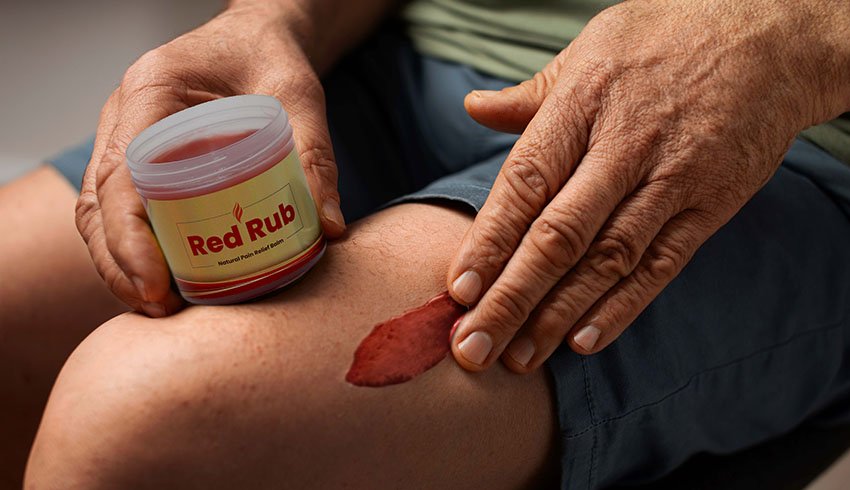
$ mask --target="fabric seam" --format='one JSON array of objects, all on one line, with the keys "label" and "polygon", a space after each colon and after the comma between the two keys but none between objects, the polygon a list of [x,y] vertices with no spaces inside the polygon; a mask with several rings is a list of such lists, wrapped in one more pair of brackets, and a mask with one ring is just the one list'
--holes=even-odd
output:
[{"label": "fabric seam", "polygon": [[844,311],[842,317],[835,322],[796,334],[783,341],[761,349],[739,358],[728,361],[693,374],[686,383],[658,400],[642,405],[617,416],[604,419],[595,422],[591,421],[592,425],[578,432],[564,435],[565,440],[574,439],[588,432],[608,423],[626,418],[646,409],[651,408],[688,389],[696,379],[706,374],[724,369],[740,364],[758,356],[788,345],[802,338],[840,328],[847,319],[849,309]]},{"label": "fabric seam", "polygon": [[[590,381],[589,370],[587,366],[587,360],[586,356],[581,356],[580,361],[582,368],[584,380],[586,400],[591,423],[594,428],[598,426],[596,422],[596,418]],[[587,489],[593,488],[593,484],[595,469],[595,455],[597,444],[597,431],[593,430],[590,454],[590,459],[588,473],[588,480]]]}]

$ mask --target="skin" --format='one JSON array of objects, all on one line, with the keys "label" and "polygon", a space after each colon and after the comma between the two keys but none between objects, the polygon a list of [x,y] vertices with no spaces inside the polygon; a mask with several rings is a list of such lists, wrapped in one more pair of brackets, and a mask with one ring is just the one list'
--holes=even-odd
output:
[{"label": "skin", "polygon": [[21,489],[25,463],[51,388],[64,362],[76,346],[98,325],[128,309],[112,295],[95,271],[88,253],[74,226],[73,209],[77,193],[52,167],[44,167],[0,188],[0,229],[8,231],[0,242],[0,278],[0,373],[0,462],[0,489]]},{"label": "skin", "polygon": [[[523,132],[484,208],[449,266],[452,251],[438,248],[455,298],[476,306],[457,331],[453,347],[458,364],[472,371],[488,368],[514,338],[512,353],[501,356],[511,370],[534,373],[518,388],[500,366],[476,378],[456,371],[458,379],[497,380],[479,391],[470,383],[455,390],[449,376],[424,392],[405,391],[405,396],[348,397],[334,382],[342,380],[346,356],[362,328],[416,305],[441,289],[417,276],[370,299],[383,307],[364,313],[354,298],[326,283],[313,283],[315,296],[344,299],[350,308],[331,311],[298,295],[232,308],[237,315],[196,307],[158,323],[140,316],[123,316],[100,329],[79,348],[58,383],[34,450],[29,473],[30,488],[162,487],[163,469],[205,484],[279,485],[278,464],[295,487],[301,477],[372,483],[338,457],[321,467],[299,463],[339,443],[327,434],[374,442],[361,458],[385,471],[390,485],[409,479],[381,465],[396,460],[379,451],[404,431],[376,432],[385,423],[394,429],[415,427],[413,441],[441,449],[427,454],[449,454],[461,466],[415,466],[428,458],[402,462],[432,484],[444,473],[464,485],[528,484],[542,472],[551,444],[532,441],[545,455],[528,451],[522,435],[542,426],[552,434],[549,390],[508,392],[546,384],[535,368],[565,339],[579,352],[592,353],[610,343],[683,266],[700,244],[720,226],[771,176],[795,132],[850,108],[847,17],[830,14],[846,8],[846,1],[672,2],[635,0],[606,11],[532,81],[496,94],[476,93],[467,98],[467,110],[480,123],[505,131]],[[392,7],[390,1],[235,1],[225,13],[190,33],[142,57],[131,69],[103,110],[94,156],[77,207],[77,225],[107,286],[133,308],[155,317],[173,314],[184,305],[169,288],[168,273],[123,163],[124,149],[136,133],[164,115],[212,98],[248,92],[278,95],[291,115],[298,147],[329,237],[341,236],[345,223],[336,208],[335,170],[318,76]],[[341,286],[395,277],[383,262],[358,262],[363,255],[396,253],[354,233],[338,247],[346,264],[326,268],[339,276]],[[386,212],[357,230],[366,236],[394,243],[380,224],[394,229],[414,221]],[[471,362],[459,347],[475,330],[490,335],[491,349],[480,363]],[[426,401],[451,407],[426,428],[407,402]],[[493,483],[471,470],[506,457],[499,467],[519,467],[510,475],[495,474]],[[467,439],[488,443],[441,452],[446,441],[462,445],[446,428],[467,429]],[[600,330],[597,342],[585,350],[576,341],[577,332],[590,324]],[[455,288],[455,279],[466,270],[479,274],[477,292]],[[423,255],[406,255],[402,264],[434,258],[418,234],[404,246],[427,249]],[[373,423],[352,427],[333,418],[307,417],[345,412]],[[532,428],[517,424],[516,407],[541,411]],[[301,394],[317,392],[301,405],[290,404]],[[440,235],[443,240],[461,239],[469,218],[456,235]],[[315,467],[333,468],[327,475],[306,473]],[[332,312],[351,321],[339,325],[327,315]],[[421,378],[442,376],[446,363]],[[291,335],[306,324],[325,327]],[[482,456],[480,447],[506,447]],[[246,446],[262,446],[256,454],[238,450]],[[238,459],[243,472],[227,466]]]},{"label": "skin", "polygon": [[472,92],[465,101],[470,116],[493,129],[523,133],[500,172],[487,202],[463,240],[449,270],[447,283],[455,300],[474,307],[460,322],[453,340],[454,356],[463,367],[475,371],[486,369],[500,358],[516,373],[533,372],[564,340],[579,354],[592,354],[609,345],[686,265],[700,245],[732,217],[773,175],[794,136],[802,129],[833,118],[850,109],[850,17],[835,13],[849,11],[850,1],[698,1],[636,0],[619,4],[594,18],[577,39],[531,80],[496,93]]},{"label": "skin", "polygon": [[[500,358],[515,372],[528,373],[540,366],[563,341],[580,354],[592,354],[609,345],[681,270],[702,243],[728,221],[773,174],[796,133],[850,109],[850,17],[833,14],[848,9],[848,0],[712,1],[633,0],[603,11],[546,68],[529,81],[496,93],[474,92],[466,98],[466,109],[475,120],[494,129],[522,133],[497,179],[490,196],[458,250],[447,273],[447,288],[457,301],[473,307],[458,326],[451,348],[460,366],[475,371],[486,369]],[[177,311],[183,303],[169,287],[169,274],[122,160],[125,147],[140,130],[168,114],[215,97],[252,92],[276,95],[291,114],[297,144],[328,238],[340,237],[345,225],[337,204],[336,169],[328,137],[319,74],[372,27],[395,4],[388,0],[373,0],[356,4],[326,0],[283,2],[236,1],[212,22],[142,57],[129,71],[103,111],[95,151],[77,208],[77,222],[97,267],[114,293],[135,309],[157,318]]]},{"label": "skin", "polygon": [[448,359],[408,383],[378,389],[352,386],[343,380],[358,343],[376,323],[428,300],[441,290],[453,249],[473,219],[468,214],[429,205],[396,206],[352,225],[346,238],[331,245],[323,261],[294,287],[263,301],[228,307],[193,307],[161,320],[134,314],[122,315],[100,327],[71,356],[57,381],[32,451],[26,477],[26,489],[294,488],[548,488],[557,457],[554,406],[546,370],[522,378],[501,367],[479,374],[469,373]]},{"label": "skin", "polygon": [[227,10],[203,26],[143,55],[131,66],[101,112],[92,159],[86,171],[76,212],[78,229],[85,240],[97,269],[113,292],[134,309],[159,318],[181,309],[183,301],[170,287],[170,275],[124,161],[125,148],[140,131],[168,115],[197,104],[222,97],[248,93],[277,96],[289,114],[295,141],[327,238],[337,238],[346,230],[337,192],[337,172],[327,126],[324,96],[319,77],[343,51],[369,32],[393,4],[388,0],[370,0],[354,4],[329,0],[273,2],[234,0]]}]

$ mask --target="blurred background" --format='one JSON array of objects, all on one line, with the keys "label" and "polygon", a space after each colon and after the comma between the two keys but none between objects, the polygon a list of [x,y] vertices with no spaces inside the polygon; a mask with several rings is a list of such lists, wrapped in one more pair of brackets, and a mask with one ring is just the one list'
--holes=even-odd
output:
[{"label": "blurred background", "polygon": [[[223,7],[224,0],[42,0],[22,1],[0,0],[0,135],[0,184],[22,174],[58,152],[82,141],[94,132],[101,107],[129,65],[143,53],[206,21]],[[834,490],[850,488],[850,453],[813,484],[808,490]]]},{"label": "blurred background", "polygon": [[34,0],[22,1],[0,0],[0,183],[10,180],[63,149],[78,143],[94,133],[101,107],[129,65],[143,53],[206,21],[222,8],[224,0]]}]

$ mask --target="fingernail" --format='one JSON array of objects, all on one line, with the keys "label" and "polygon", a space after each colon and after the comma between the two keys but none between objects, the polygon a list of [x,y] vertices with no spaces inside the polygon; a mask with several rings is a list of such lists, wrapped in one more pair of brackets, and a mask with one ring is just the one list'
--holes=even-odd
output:
[{"label": "fingernail", "polygon": [[338,203],[330,199],[329,199],[324,202],[322,209],[322,213],[325,218],[329,221],[340,227],[345,227],[345,223],[344,218],[341,211]]},{"label": "fingernail", "polygon": [[508,347],[507,350],[508,355],[516,362],[524,367],[529,363],[535,352],[535,348],[534,344],[530,339],[523,337],[515,339]]},{"label": "fingernail", "polygon": [[588,325],[579,330],[575,335],[574,338],[575,343],[582,347],[586,351],[591,352],[595,346],[601,334],[601,330],[591,325]]},{"label": "fingernail", "polygon": [[481,98],[491,97],[499,93],[499,91],[489,90],[474,90],[473,92],[472,90],[472,95],[476,97],[483,97]]},{"label": "fingernail", "polygon": [[167,314],[165,309],[163,305],[156,303],[146,303],[142,305],[142,307],[145,313],[149,316],[153,318],[158,318],[165,317]]},{"label": "fingernail", "polygon": [[449,340],[450,344],[454,337],[456,331],[464,316],[462,316],[456,320],[452,327],[450,331],[449,338]]},{"label": "fingernail", "polygon": [[481,278],[479,274],[471,270],[463,273],[452,283],[452,288],[455,295],[462,303],[469,305],[473,303],[478,299],[482,286]]},{"label": "fingernail", "polygon": [[466,337],[458,346],[459,351],[466,360],[477,365],[482,365],[489,355],[492,349],[493,343],[491,337],[486,332],[477,331]]},{"label": "fingernail", "polygon": [[136,289],[140,296],[143,301],[147,301],[148,296],[147,295],[144,282],[141,278],[136,276],[131,277],[131,281]]}]

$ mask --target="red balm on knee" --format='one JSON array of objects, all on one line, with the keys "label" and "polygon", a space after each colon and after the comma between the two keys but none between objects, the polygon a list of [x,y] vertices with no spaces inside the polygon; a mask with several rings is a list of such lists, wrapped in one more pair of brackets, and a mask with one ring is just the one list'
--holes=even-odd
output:
[{"label": "red balm on knee", "polygon": [[220,99],[195,106],[165,118],[143,131],[129,146],[126,157],[133,181],[144,202],[152,227],[181,295],[189,302],[203,304],[226,304],[248,300],[282,287],[299,278],[319,260],[326,249],[318,214],[294,145],[292,130],[286,114],[276,98],[258,95],[246,95]]},{"label": "red balm on knee", "polygon": [[377,325],[358,347],[355,353],[353,362],[346,376],[346,381],[357,386],[379,387],[406,382],[435,366],[450,352],[450,333],[455,323],[468,309],[454,301],[447,292],[439,295],[423,305]]}]

